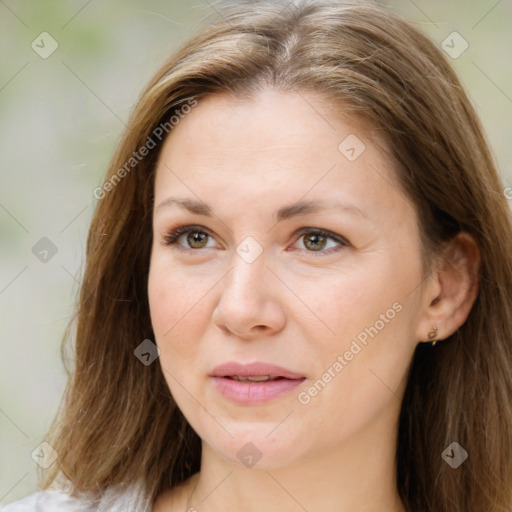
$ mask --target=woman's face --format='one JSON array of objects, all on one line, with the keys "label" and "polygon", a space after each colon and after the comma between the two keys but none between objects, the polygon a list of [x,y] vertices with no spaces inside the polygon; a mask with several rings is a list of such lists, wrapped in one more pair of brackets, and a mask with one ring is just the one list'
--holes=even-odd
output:
[{"label": "woman's face", "polygon": [[[422,283],[419,233],[414,208],[397,186],[386,161],[361,126],[343,124],[317,95],[288,93],[267,90],[247,101],[224,94],[201,100],[168,136],[158,162],[155,185],[154,232],[148,287],[152,323],[165,379],[181,411],[202,440],[220,456],[240,466],[247,455],[261,458],[257,465],[268,468],[293,464],[347,445],[363,433],[395,429],[408,369],[417,340],[427,337],[419,326],[426,301]],[[240,382],[236,376],[245,373],[238,368],[219,369],[217,378],[211,376],[217,366],[233,362],[243,365],[259,362],[283,367],[293,374],[261,368],[248,368],[249,375],[295,377],[264,382]],[[173,231],[179,226],[193,226],[171,244]]]}]

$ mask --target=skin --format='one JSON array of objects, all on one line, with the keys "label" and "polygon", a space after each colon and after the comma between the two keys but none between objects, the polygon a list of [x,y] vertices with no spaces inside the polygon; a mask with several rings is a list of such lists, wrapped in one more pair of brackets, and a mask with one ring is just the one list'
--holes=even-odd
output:
[{"label": "skin", "polygon": [[[186,510],[187,499],[197,484],[190,506],[201,512],[278,510],[283,511],[400,512],[404,509],[396,493],[394,460],[398,417],[413,352],[418,342],[425,341],[433,323],[439,327],[439,340],[449,336],[465,321],[476,296],[477,285],[468,276],[478,263],[478,252],[472,238],[463,234],[456,240],[453,262],[441,262],[429,276],[422,276],[419,230],[413,205],[400,190],[386,160],[361,124],[339,120],[321,97],[311,93],[285,93],[267,88],[248,100],[220,94],[202,99],[167,138],[158,162],[155,183],[154,233],[148,287],[151,317],[164,375],[178,406],[202,440],[201,470],[181,486],[162,494],[155,502],[155,512]],[[229,361],[274,363],[306,376],[306,380],[294,391],[262,405],[234,404],[220,395],[207,375],[216,365]],[[329,210],[290,218],[277,224],[273,212],[302,199],[351,203],[363,212]],[[332,368],[339,355],[344,355],[357,335],[380,320],[384,325],[339,372]],[[180,224],[198,225],[210,235],[200,244],[182,234],[177,246],[164,246],[165,235]],[[212,207],[212,217],[188,212],[176,205],[158,206],[169,196],[203,201]],[[347,240],[345,247],[327,238],[325,247],[315,250],[302,228],[327,230]],[[355,161],[349,161],[337,147],[350,134],[355,134],[367,147]],[[250,441],[263,456],[251,469],[237,459],[237,452]],[[235,250],[250,235],[263,252],[249,264]],[[298,393],[306,391],[331,368],[332,378],[306,405],[298,400]],[[392,319],[381,319],[396,302],[402,307]]]}]

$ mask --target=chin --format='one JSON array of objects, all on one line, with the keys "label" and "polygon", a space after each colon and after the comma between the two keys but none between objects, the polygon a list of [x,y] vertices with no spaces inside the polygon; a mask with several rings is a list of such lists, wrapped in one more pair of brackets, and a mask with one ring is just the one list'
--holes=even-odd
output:
[{"label": "chin", "polygon": [[[265,469],[269,470],[296,464],[298,458],[305,455],[307,447],[295,437],[290,435],[289,429],[279,429],[277,422],[271,427],[267,424],[245,424],[236,426],[227,424],[226,427],[233,437],[226,435],[209,439],[211,436],[202,437],[213,451],[227,462],[240,468],[255,469]],[[300,453],[296,447],[301,446]],[[309,438],[305,434],[303,440]]]}]

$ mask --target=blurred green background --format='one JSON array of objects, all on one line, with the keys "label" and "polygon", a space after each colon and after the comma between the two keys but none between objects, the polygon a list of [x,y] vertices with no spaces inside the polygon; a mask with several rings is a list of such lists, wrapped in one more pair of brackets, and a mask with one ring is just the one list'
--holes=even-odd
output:
[{"label": "blurred green background", "polygon": [[[1,65],[0,69],[1,167],[0,210],[0,312],[2,349],[0,363],[0,503],[7,503],[37,490],[36,465],[30,454],[43,440],[63,392],[66,377],[60,355],[60,342],[74,305],[84,261],[85,238],[95,205],[93,191],[100,183],[121,133],[142,88],[170,52],[194,33],[205,17],[213,15],[218,5],[214,1],[114,0],[0,0]],[[511,117],[512,113],[512,67],[509,62],[512,48],[512,2],[508,0],[382,0],[385,5],[409,18],[438,45],[456,30],[469,45],[464,54],[450,59],[469,93],[482,120],[506,186],[512,185]]]}]

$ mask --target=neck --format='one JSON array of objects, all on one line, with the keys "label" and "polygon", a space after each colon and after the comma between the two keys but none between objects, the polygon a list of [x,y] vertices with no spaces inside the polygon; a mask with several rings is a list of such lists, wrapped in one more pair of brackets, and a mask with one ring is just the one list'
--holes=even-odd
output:
[{"label": "neck", "polygon": [[395,467],[396,425],[391,422],[387,430],[378,432],[371,426],[335,450],[330,449],[307,457],[291,465],[270,468],[257,464],[250,469],[230,462],[219,456],[203,441],[201,468],[191,479],[187,511],[202,512],[218,512],[228,510],[243,510],[249,512],[258,512],[262,510],[278,510],[282,512],[296,512],[300,510],[311,512],[383,512],[405,512],[396,488]]}]

